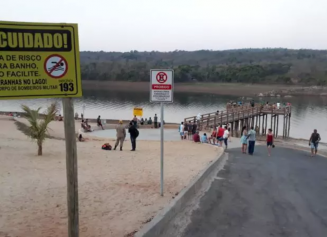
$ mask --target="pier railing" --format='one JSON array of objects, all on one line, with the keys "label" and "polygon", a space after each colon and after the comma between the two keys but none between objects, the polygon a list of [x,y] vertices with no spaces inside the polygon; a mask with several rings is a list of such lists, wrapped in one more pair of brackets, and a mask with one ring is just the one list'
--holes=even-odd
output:
[{"label": "pier railing", "polygon": [[[287,128],[285,120],[291,116],[291,106],[285,106],[278,108],[274,106],[268,105],[255,105],[254,107],[248,106],[232,106],[223,111],[209,113],[203,114],[198,118],[197,116],[188,117],[184,119],[184,123],[190,123],[188,122],[196,123],[198,127],[198,130],[209,130],[218,126],[219,125],[224,125],[231,124],[231,131],[234,136],[234,130],[236,135],[240,128],[245,125],[248,127],[252,126],[259,130],[258,133],[266,134],[267,126],[267,115],[271,115],[271,127],[275,126],[273,130],[275,134],[278,134],[278,127],[279,115],[284,116],[284,122],[283,126]],[[287,136],[287,132],[283,131],[283,137]],[[261,117],[263,117],[263,121],[259,122]],[[277,129],[276,127],[276,118],[277,120]]]}]

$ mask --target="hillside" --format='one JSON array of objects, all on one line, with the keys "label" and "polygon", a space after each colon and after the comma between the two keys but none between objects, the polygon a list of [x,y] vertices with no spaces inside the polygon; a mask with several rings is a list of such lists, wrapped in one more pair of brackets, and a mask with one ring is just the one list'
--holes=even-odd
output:
[{"label": "hillside", "polygon": [[327,50],[311,50],[307,49],[295,50],[277,48],[275,49],[243,49],[219,51],[202,50],[198,51],[184,51],[162,52],[153,51],[151,52],[144,52],[132,51],[127,53],[113,52],[81,52],[82,80],[89,80],[112,81],[149,81],[149,70],[152,68],[173,68],[175,71],[175,82],[189,82],[193,81],[206,82],[221,82],[264,83],[317,85],[327,85]]}]

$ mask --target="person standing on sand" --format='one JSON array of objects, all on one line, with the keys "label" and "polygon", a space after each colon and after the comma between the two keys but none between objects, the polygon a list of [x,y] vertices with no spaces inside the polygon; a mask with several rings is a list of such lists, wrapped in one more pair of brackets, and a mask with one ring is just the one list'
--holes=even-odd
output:
[{"label": "person standing on sand", "polygon": [[104,130],[101,120],[100,114],[97,119],[97,125],[101,127],[102,129],[103,130]]},{"label": "person standing on sand", "polygon": [[179,131],[181,138],[182,141],[184,138],[184,124],[182,121],[179,127]]},{"label": "person standing on sand", "polygon": [[248,138],[249,142],[248,149],[248,153],[249,155],[253,155],[255,146],[256,137],[256,133],[253,127],[253,125],[248,133]]},{"label": "person standing on sand", "polygon": [[242,153],[245,154],[246,154],[247,148],[247,135],[248,135],[247,131],[247,127],[245,126],[243,126],[241,134],[242,134],[241,139],[242,149]]},{"label": "person standing on sand", "polygon": [[216,130],[214,127],[211,135],[208,140],[209,140],[210,145],[212,140],[214,142],[211,144],[215,145],[215,143],[217,135],[216,136],[217,132],[216,134]]},{"label": "person standing on sand", "polygon": [[132,150],[130,151],[135,151],[136,149],[136,139],[139,135],[139,131],[137,130],[136,125],[135,127],[132,121],[130,123],[129,130],[132,147]]},{"label": "person standing on sand", "polygon": [[184,128],[184,139],[187,139],[188,135],[188,125],[187,121],[185,121]]},{"label": "person standing on sand", "polygon": [[132,121],[133,125],[137,128],[137,124],[138,120],[135,114],[134,117]]},{"label": "person standing on sand", "polygon": [[192,135],[194,134],[192,134],[193,126],[192,121],[189,121],[188,126],[188,139],[191,140],[192,139]]},{"label": "person standing on sand", "polygon": [[267,139],[266,137],[267,144],[268,156],[271,156],[271,149],[273,146],[273,136],[274,136],[272,132],[272,129],[270,129],[272,128],[268,129]]},{"label": "person standing on sand", "polygon": [[192,131],[192,135],[195,135],[197,131],[197,126],[196,122],[193,122]]},{"label": "person standing on sand", "polygon": [[155,114],[154,119],[154,128],[158,128],[158,119],[157,114]]},{"label": "person standing on sand", "polygon": [[309,145],[311,148],[311,156],[315,156],[317,153],[318,149],[318,145],[321,139],[320,135],[321,134],[317,133],[317,129],[314,129],[314,131],[311,135],[310,139],[309,140]]},{"label": "person standing on sand", "polygon": [[116,149],[120,142],[120,151],[122,151],[124,141],[126,137],[126,131],[124,125],[123,127],[123,122],[121,119],[119,122],[119,125],[117,125],[116,130],[116,141],[115,146],[113,150],[117,150]]}]

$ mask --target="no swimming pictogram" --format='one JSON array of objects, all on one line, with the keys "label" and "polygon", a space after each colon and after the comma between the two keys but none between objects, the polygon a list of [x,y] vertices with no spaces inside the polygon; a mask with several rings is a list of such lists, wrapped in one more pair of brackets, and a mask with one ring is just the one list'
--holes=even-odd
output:
[{"label": "no swimming pictogram", "polygon": [[54,55],[51,55],[47,58],[46,59],[44,63],[44,69],[45,71],[50,77],[58,79],[58,78],[62,78],[67,73],[68,69],[68,64],[66,60],[63,56],[56,54],[52,54]]},{"label": "no swimming pictogram", "polygon": [[167,81],[168,77],[166,73],[164,72],[158,72],[156,76],[156,80],[160,83],[165,83]]}]

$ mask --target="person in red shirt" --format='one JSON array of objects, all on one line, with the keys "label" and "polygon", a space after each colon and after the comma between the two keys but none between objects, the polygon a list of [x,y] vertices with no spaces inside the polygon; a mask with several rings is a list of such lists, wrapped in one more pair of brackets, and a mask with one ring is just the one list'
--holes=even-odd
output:
[{"label": "person in red shirt", "polygon": [[197,143],[200,143],[200,139],[199,132],[196,132],[193,136],[193,141]]},{"label": "person in red shirt", "polygon": [[216,136],[217,133],[215,129],[215,127],[212,132],[211,137],[208,138],[210,145],[212,140],[213,142],[214,145],[216,140],[217,134]]},{"label": "person in red shirt", "polygon": [[272,129],[270,129],[268,130],[267,139],[266,137],[267,144],[268,156],[271,156],[271,149],[273,146],[273,136]]},{"label": "person in red shirt", "polygon": [[223,125],[220,125],[217,132],[217,141],[219,142],[220,146],[222,146],[223,138],[223,137],[225,130],[222,126]]}]

